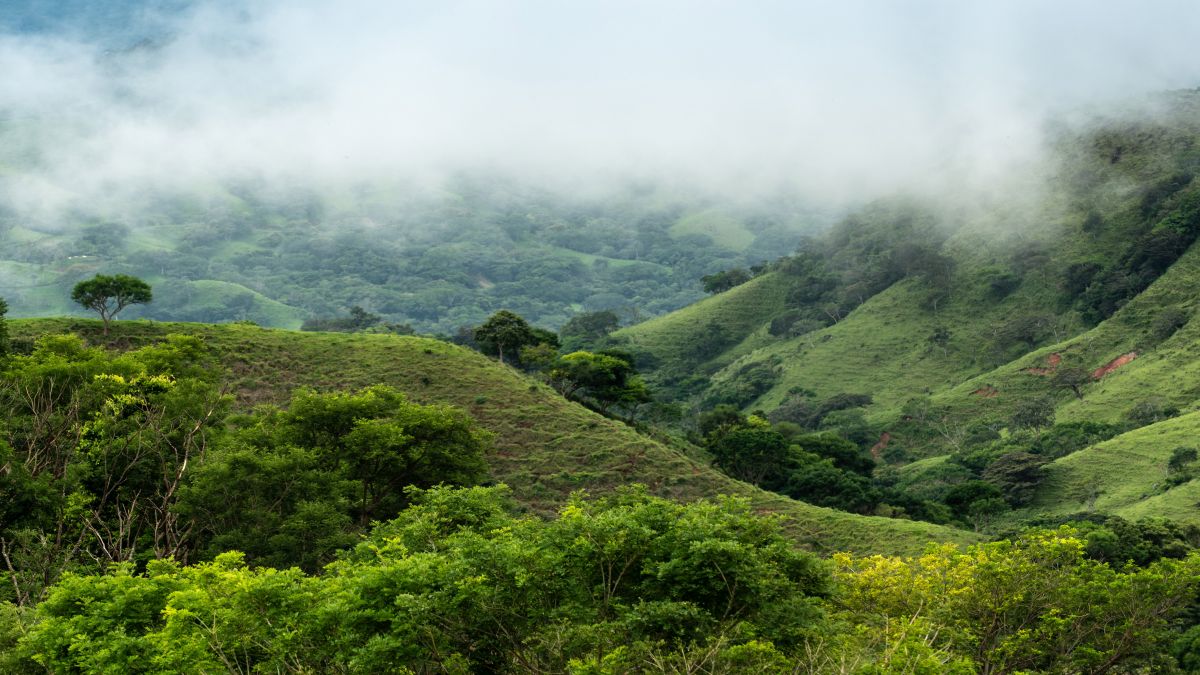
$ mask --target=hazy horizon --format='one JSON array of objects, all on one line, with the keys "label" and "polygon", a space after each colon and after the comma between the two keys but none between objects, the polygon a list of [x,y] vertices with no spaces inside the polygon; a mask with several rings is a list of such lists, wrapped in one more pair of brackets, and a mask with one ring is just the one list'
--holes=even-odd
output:
[{"label": "hazy horizon", "polygon": [[198,190],[243,176],[318,189],[364,182],[433,182],[461,169],[492,171],[549,187],[576,189],[637,180],[673,182],[732,196],[784,188],[818,204],[838,204],[899,190],[985,187],[1038,159],[1046,120],[1200,83],[1200,62],[1191,56],[1192,37],[1200,31],[1200,8],[1185,2],[1099,3],[824,2],[688,3],[449,2],[431,6],[366,0],[339,2],[73,2],[67,15],[29,0],[0,22],[0,109],[9,121],[0,138],[6,200],[17,212],[50,214],[64,206],[111,204],[149,190]]}]

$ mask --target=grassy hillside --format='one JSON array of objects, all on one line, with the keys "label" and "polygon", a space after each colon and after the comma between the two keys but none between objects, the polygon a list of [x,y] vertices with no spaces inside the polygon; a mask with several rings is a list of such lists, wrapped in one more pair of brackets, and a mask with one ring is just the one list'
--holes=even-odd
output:
[{"label": "grassy hillside", "polygon": [[496,434],[495,451],[490,460],[494,479],[511,484],[517,497],[535,511],[547,512],[574,490],[602,491],[631,482],[647,483],[656,494],[687,500],[720,493],[750,496],[756,508],[786,515],[790,529],[802,542],[822,551],[844,550],[915,553],[930,541],[974,541],[971,533],[912,521],[857,516],[812,506],[762,491],[733,480],[675,449],[565,400],[544,385],[472,351],[431,339],[385,335],[300,333],[241,325],[176,324],[133,321],[116,323],[107,342],[99,336],[99,322],[68,319],[14,320],[11,327],[15,337],[70,331],[119,348],[137,347],[173,332],[201,336],[229,371],[229,385],[241,406],[283,402],[294,387],[311,387],[323,390],[355,388],[377,383],[395,386],[420,402],[445,402],[466,408],[483,426]]},{"label": "grassy hillside", "polygon": [[1128,517],[1159,516],[1200,524],[1200,514],[1196,507],[1198,482],[1192,481],[1173,488],[1167,483],[1167,465],[1172,449],[1182,446],[1194,446],[1200,426],[1200,414],[1192,413],[1135,430],[1059,459],[1048,465],[1046,478],[1029,509],[1019,514],[1059,516],[1091,510]]},{"label": "grassy hillside", "polygon": [[703,365],[703,369],[711,372],[738,353],[762,338],[764,317],[771,317],[786,309],[788,292],[796,282],[780,272],[768,272],[723,293],[708,297],[681,309],[617,331],[613,336],[650,359],[659,380],[676,380],[695,374],[694,368]]},{"label": "grassy hillside", "polygon": [[[1061,517],[1090,509],[1130,517],[1164,515],[1200,525],[1200,484],[1190,481],[1167,491],[1163,483],[1165,462],[1175,447],[1188,446],[1200,400],[1200,323],[1191,320],[1200,304],[1200,179],[1200,97],[1194,92],[1164,98],[1157,107],[1119,113],[1058,137],[1034,189],[970,206],[885,200],[847,218],[804,252],[776,264],[768,275],[674,313],[623,330],[619,335],[662,359],[654,378],[685,365],[695,349],[671,356],[671,346],[702,344],[714,324],[731,335],[723,348],[690,363],[703,381],[673,390],[696,411],[731,402],[745,410],[813,409],[844,394],[869,394],[859,438],[887,435],[902,484],[936,498],[956,482],[979,477],[1000,454],[1033,448],[1038,436],[1016,433],[1013,414],[1043,400],[1051,408],[1047,426],[1092,423],[1122,426],[1126,433],[1051,461],[1033,503],[1006,516],[1009,524],[1030,517]],[[779,319],[790,315],[804,318],[803,330],[778,330]],[[1063,382],[1079,373],[1078,396]],[[1161,418],[1138,418],[1145,409],[1162,410]]]}]

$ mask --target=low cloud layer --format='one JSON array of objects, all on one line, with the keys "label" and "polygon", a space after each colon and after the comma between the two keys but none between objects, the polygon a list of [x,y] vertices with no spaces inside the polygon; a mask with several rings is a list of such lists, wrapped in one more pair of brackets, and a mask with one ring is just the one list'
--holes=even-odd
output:
[{"label": "low cloud layer", "polygon": [[149,9],[134,13],[145,33],[129,30],[114,41],[110,29],[67,22],[60,26],[10,21],[0,37],[0,106],[5,118],[0,162],[18,171],[7,178],[9,205],[21,211],[49,213],[66,205],[113,204],[151,189],[201,190],[229,179],[252,176],[316,187],[362,181],[431,180],[461,168],[512,172],[529,181],[564,186],[628,179],[667,179],[732,193],[788,187],[816,201],[838,202],[906,188],[934,188],[949,181],[980,186],[1036,157],[1047,116],[1200,83],[1194,41],[1200,30],[1200,8],[1191,2],[690,2],[449,1],[445,2],[228,0],[195,3],[165,14]]}]

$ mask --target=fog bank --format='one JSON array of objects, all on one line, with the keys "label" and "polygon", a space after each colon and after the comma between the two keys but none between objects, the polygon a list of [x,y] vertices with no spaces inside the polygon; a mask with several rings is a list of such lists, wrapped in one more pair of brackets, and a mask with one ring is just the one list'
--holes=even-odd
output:
[{"label": "fog bank", "polygon": [[[118,209],[122,202],[156,190],[202,191],[247,176],[316,188],[367,181],[433,184],[456,170],[492,170],[565,190],[631,180],[667,181],[732,195],[787,189],[817,203],[836,204],[898,190],[979,189],[1038,159],[1047,118],[1163,90],[1200,85],[1193,38],[1200,33],[1200,6],[1189,2],[669,2],[450,1],[433,3],[344,0],[337,2],[258,0],[124,6],[116,25],[90,19],[47,21],[43,3],[17,4],[16,12],[42,12],[42,21],[8,15],[0,35],[0,185],[9,208],[47,218],[65,207]],[[89,10],[105,17],[104,1]]]}]

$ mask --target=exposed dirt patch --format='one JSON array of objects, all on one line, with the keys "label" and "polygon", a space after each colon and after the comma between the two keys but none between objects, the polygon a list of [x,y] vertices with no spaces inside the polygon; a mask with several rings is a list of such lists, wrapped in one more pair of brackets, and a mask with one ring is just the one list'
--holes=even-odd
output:
[{"label": "exposed dirt patch", "polygon": [[874,460],[878,462],[881,458],[882,452],[886,449],[892,438],[890,432],[884,431],[881,435],[878,442],[870,448],[870,452]]},{"label": "exposed dirt patch", "polygon": [[1032,367],[1024,369],[1023,372],[1040,376],[1049,376],[1053,374],[1061,363],[1062,359],[1061,354],[1057,353],[1053,353],[1047,357],[1044,367]]},{"label": "exposed dirt patch", "polygon": [[1138,353],[1135,351],[1120,356],[1114,359],[1107,364],[1099,368],[1092,372],[1091,376],[1093,380],[1098,380],[1106,376],[1121,367],[1133,361],[1138,357]]},{"label": "exposed dirt patch", "polygon": [[971,392],[972,395],[979,396],[985,398],[993,398],[997,396],[999,392],[996,388],[990,385],[986,385]]}]

